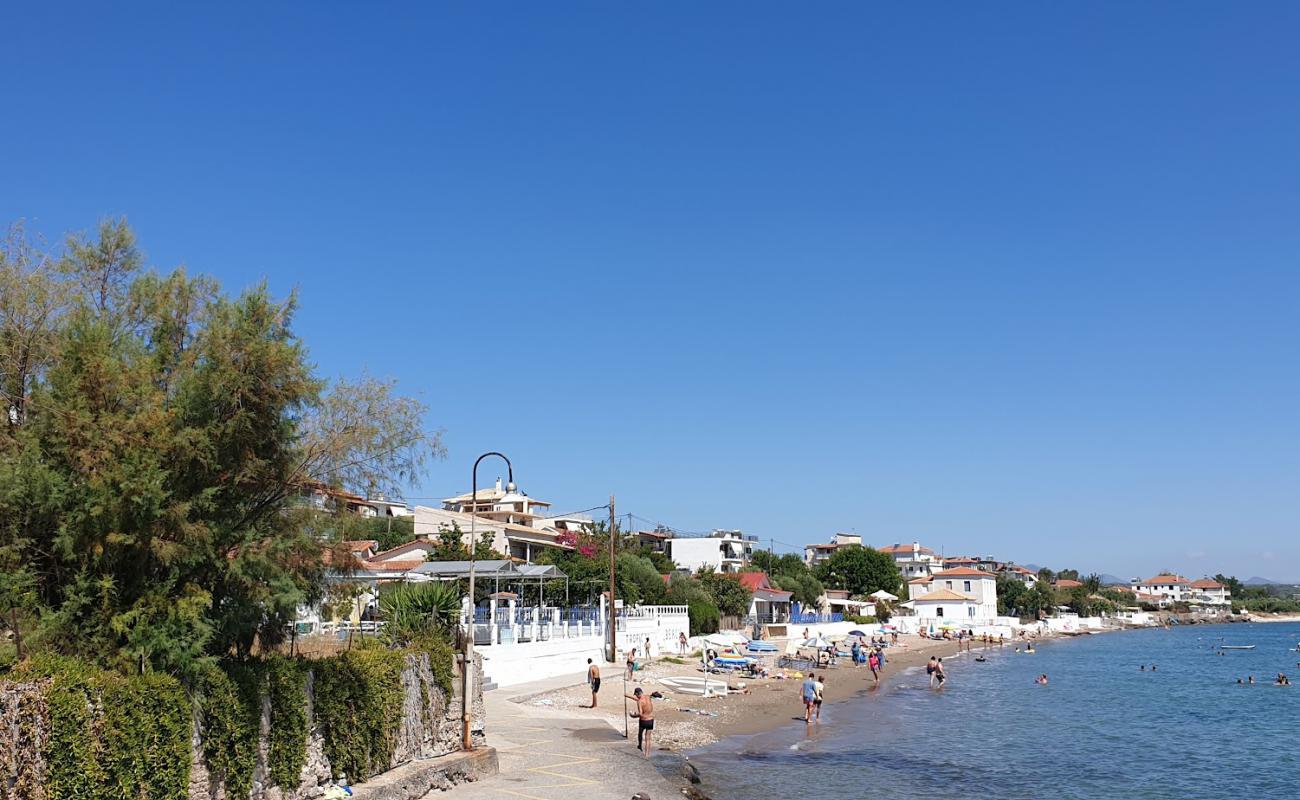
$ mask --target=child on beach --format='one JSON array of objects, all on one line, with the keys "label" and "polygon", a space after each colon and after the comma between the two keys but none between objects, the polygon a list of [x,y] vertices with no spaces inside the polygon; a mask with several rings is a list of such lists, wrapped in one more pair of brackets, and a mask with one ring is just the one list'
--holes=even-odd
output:
[{"label": "child on beach", "polygon": [[822,677],[815,682],[815,697],[814,702],[815,720],[820,722],[820,713],[823,702],[823,694],[825,686],[824,681],[825,672]]},{"label": "child on beach", "polygon": [[872,651],[868,656],[868,665],[873,676],[874,683],[879,683],[880,657],[878,651]]}]

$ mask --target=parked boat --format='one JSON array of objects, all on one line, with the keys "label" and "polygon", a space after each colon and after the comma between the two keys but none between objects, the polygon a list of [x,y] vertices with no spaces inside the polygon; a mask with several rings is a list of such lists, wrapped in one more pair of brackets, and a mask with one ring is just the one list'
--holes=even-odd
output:
[{"label": "parked boat", "polygon": [[1219,649],[1226,650],[1254,650],[1257,645],[1221,645]]}]

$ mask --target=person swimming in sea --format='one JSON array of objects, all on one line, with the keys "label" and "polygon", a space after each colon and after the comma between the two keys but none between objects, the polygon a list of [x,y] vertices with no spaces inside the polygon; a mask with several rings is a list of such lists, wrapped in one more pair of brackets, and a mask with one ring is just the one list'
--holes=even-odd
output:
[{"label": "person swimming in sea", "polygon": [[1041,674],[1036,678],[1035,682],[1040,685],[1047,685],[1049,681],[1047,674]]},{"label": "person swimming in sea", "polygon": [[1255,682],[1253,675],[1249,675],[1247,679],[1247,683],[1251,685],[1253,685]]},{"label": "person swimming in sea", "polygon": [[1242,679],[1241,678],[1237,678],[1236,680],[1236,684],[1239,685],[1244,685],[1244,683]]},{"label": "person swimming in sea", "polygon": [[1140,671],[1146,671],[1146,665],[1144,664],[1142,665],[1140,665]]}]

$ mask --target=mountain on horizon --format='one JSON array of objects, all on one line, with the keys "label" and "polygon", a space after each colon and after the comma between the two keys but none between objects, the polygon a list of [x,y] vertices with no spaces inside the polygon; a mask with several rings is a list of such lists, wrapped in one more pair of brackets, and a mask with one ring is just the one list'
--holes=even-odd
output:
[{"label": "mountain on horizon", "polygon": [[1255,576],[1243,581],[1242,580],[1243,585],[1252,586],[1283,585],[1287,585],[1287,582],[1274,580]]},{"label": "mountain on horizon", "polygon": [[1102,585],[1119,585],[1128,586],[1130,581],[1111,574],[1104,573],[1099,575]]}]

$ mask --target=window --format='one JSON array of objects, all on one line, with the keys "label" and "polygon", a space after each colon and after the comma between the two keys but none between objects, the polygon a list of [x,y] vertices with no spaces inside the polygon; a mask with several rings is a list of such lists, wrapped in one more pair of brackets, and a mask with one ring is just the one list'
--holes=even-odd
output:
[{"label": "window", "polygon": [[936,610],[936,616],[942,618],[944,615],[943,608],[939,606]]},{"label": "window", "polygon": [[974,606],[969,606],[968,609],[968,615],[971,619],[975,617],[975,610],[976,610]]},{"label": "window", "polygon": [[964,591],[969,592],[971,591],[971,581],[967,580],[968,581],[964,581]]},{"label": "window", "polygon": [[953,582],[951,581],[946,581],[946,588],[950,590],[953,588]]}]

